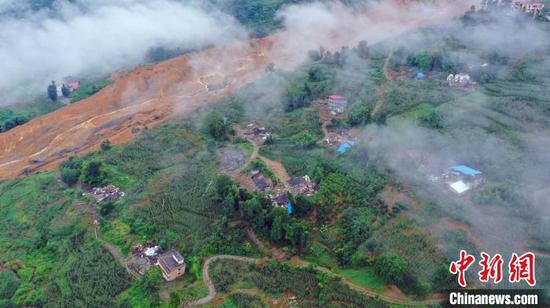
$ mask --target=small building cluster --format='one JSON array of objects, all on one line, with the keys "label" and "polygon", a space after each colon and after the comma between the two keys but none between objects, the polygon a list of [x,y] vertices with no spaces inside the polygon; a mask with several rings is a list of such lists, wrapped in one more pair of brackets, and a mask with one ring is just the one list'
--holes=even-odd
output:
[{"label": "small building cluster", "polygon": [[464,87],[469,86],[475,84],[475,83],[468,74],[460,73],[456,74],[452,74],[448,75],[446,79],[450,87]]},{"label": "small building cluster", "polygon": [[163,253],[162,248],[153,241],[150,241],[143,245],[139,244],[132,249],[132,259],[128,263],[129,267],[141,275],[143,275],[153,265],[160,267],[163,276],[165,280],[170,281],[174,280],[185,273],[186,265],[183,258],[180,253],[174,250]]},{"label": "small building cluster", "polygon": [[265,191],[272,189],[274,185],[273,184],[272,180],[260,172],[262,171],[256,168],[251,171],[251,178],[253,183],[257,190],[264,192]]},{"label": "small building cluster", "polygon": [[457,194],[461,195],[471,189],[479,186],[483,183],[483,179],[482,172],[478,170],[472,168],[465,165],[455,165],[450,168],[445,174],[443,174],[442,178],[451,190]]},{"label": "small building cluster", "polygon": [[266,128],[262,126],[257,123],[251,123],[246,126],[246,128],[240,133],[245,136],[256,140],[260,140],[265,141],[266,138],[271,135],[271,132],[266,129]]},{"label": "small building cluster", "polygon": [[119,188],[113,185],[106,185],[108,186],[99,187],[95,187],[91,189],[87,194],[94,198],[97,202],[110,201],[115,201],[120,199],[125,196],[125,193]]},{"label": "small building cluster", "polygon": [[184,274],[186,269],[186,265],[184,259],[179,252],[173,250],[160,255],[158,258],[158,264],[161,270],[164,279],[168,281],[172,281],[176,279]]}]

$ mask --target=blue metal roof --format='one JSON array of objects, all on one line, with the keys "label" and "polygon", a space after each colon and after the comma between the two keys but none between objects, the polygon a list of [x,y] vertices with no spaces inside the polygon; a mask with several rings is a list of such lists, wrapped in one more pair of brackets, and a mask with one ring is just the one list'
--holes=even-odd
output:
[{"label": "blue metal roof", "polygon": [[424,72],[420,71],[418,73],[417,71],[416,77],[419,78],[424,78],[425,76]]},{"label": "blue metal roof", "polygon": [[343,154],[347,152],[355,143],[356,142],[349,141],[351,142],[346,142],[340,145],[337,150],[338,153]]},{"label": "blue metal roof", "polygon": [[451,170],[462,173],[463,174],[469,176],[474,176],[482,174],[482,172],[478,170],[474,169],[464,165],[458,165],[451,167]]},{"label": "blue metal roof", "polygon": [[293,208],[291,202],[288,202],[287,207],[287,211],[289,215],[293,213]]}]

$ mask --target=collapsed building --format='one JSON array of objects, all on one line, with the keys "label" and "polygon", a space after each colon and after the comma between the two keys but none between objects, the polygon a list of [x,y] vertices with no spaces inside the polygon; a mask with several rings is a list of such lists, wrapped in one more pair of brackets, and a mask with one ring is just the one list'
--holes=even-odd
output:
[{"label": "collapsed building", "polygon": [[271,198],[272,205],[275,207],[281,207],[287,209],[288,214],[292,214],[293,210],[293,206],[291,201],[290,200],[288,191],[285,191]]},{"label": "collapsed building", "polygon": [[108,186],[99,187],[95,187],[91,189],[87,194],[94,198],[97,202],[110,201],[116,201],[120,199],[125,196],[125,193],[119,188],[113,185],[106,185]]},{"label": "collapsed building", "polygon": [[247,137],[265,141],[267,137],[271,135],[271,132],[264,127],[260,125],[257,123],[251,123],[246,126],[246,128],[242,131],[242,135],[243,135]]},{"label": "collapsed building", "polygon": [[134,246],[132,250],[132,262],[129,262],[129,266],[141,275],[145,274],[145,273],[151,266],[156,264],[158,260],[158,256],[162,253],[162,248],[153,241],[149,241],[143,245],[141,244]]},{"label": "collapsed building", "polygon": [[305,174],[305,176],[293,178],[287,181],[287,183],[289,190],[292,194],[310,196],[316,193],[319,187],[313,182],[311,180],[309,176]]},{"label": "collapsed building", "polygon": [[271,179],[267,177],[263,174],[261,172],[258,168],[256,168],[251,171],[251,178],[253,183],[257,190],[262,191],[262,192],[273,188],[273,183]]}]

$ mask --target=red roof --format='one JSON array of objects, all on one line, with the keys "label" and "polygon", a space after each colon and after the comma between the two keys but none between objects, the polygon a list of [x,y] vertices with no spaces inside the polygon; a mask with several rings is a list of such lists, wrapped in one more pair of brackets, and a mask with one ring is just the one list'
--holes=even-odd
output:
[{"label": "red roof", "polygon": [[328,96],[329,99],[338,100],[345,100],[345,97],[337,95],[333,95],[335,94]]}]

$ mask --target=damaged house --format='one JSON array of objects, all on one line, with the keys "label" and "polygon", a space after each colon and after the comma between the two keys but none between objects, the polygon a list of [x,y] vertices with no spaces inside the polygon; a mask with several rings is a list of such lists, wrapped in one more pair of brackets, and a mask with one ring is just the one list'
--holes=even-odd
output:
[{"label": "damaged house", "polygon": [[288,213],[288,214],[292,214],[293,210],[293,207],[289,197],[288,191],[285,191],[276,196],[271,198],[272,205],[275,207],[279,207],[286,208]]},{"label": "damaged house", "polygon": [[265,191],[273,188],[273,181],[261,173],[259,169],[253,169],[251,172],[251,178],[254,185],[259,191]]},{"label": "damaged house", "polygon": [[97,202],[110,201],[115,201],[120,199],[125,196],[125,193],[119,188],[113,185],[106,185],[108,186],[99,187],[95,187],[91,189],[87,194],[94,198]]},{"label": "damaged house", "polygon": [[293,178],[287,181],[288,188],[291,193],[297,195],[302,194],[300,195],[310,196],[316,193],[318,189],[317,185],[313,182],[311,180],[308,175],[304,175],[306,176]]},{"label": "damaged house", "polygon": [[157,263],[159,254],[162,253],[162,248],[153,241],[150,241],[143,245],[140,244],[132,248],[132,255],[133,261],[128,263],[129,267],[133,268],[136,272],[142,275],[153,265]]},{"label": "damaged house", "polygon": [[269,131],[264,127],[256,123],[251,123],[246,126],[246,129],[241,133],[244,135],[251,138],[264,140],[269,136],[271,135],[271,132]]}]

